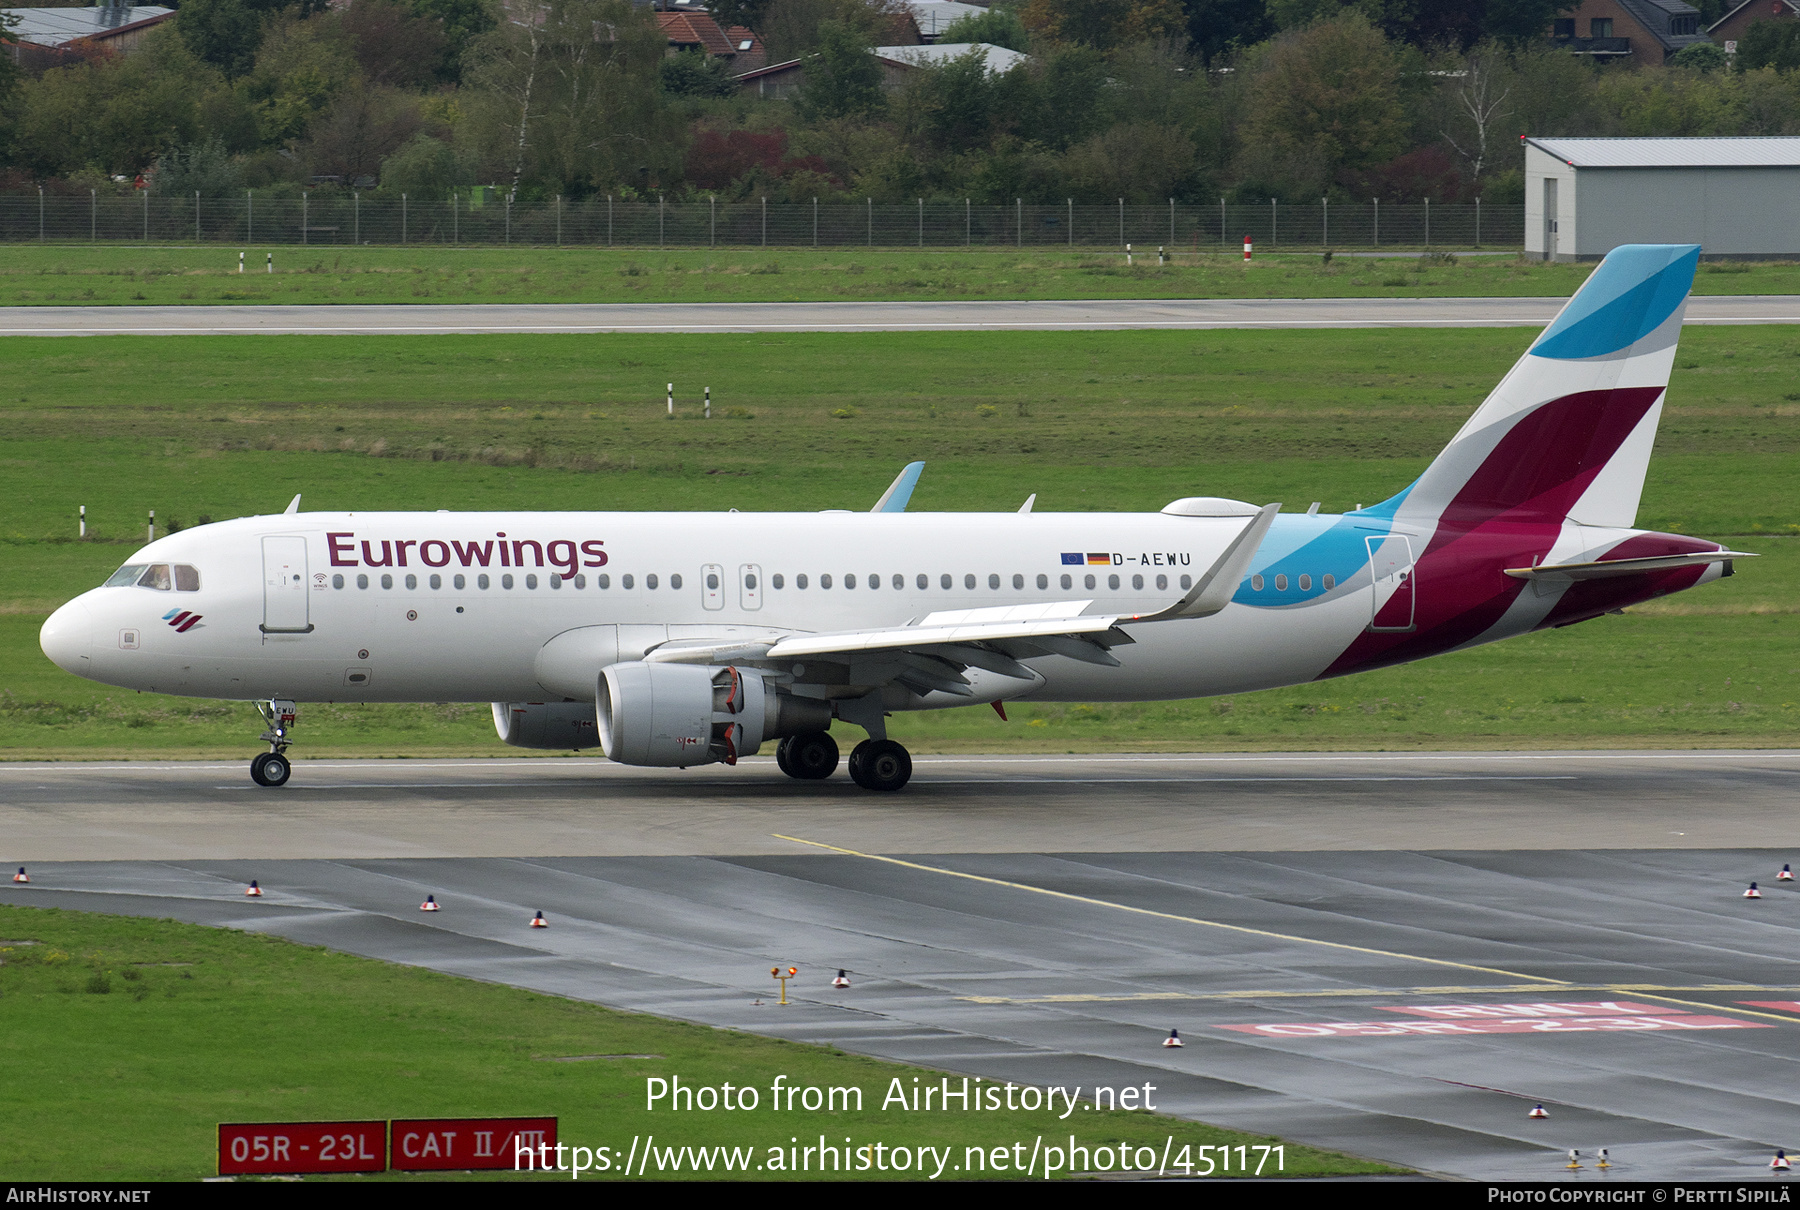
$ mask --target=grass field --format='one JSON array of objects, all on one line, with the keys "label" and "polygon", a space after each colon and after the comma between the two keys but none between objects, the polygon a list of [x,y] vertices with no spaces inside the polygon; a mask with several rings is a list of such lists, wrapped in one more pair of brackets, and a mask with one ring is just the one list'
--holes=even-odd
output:
[{"label": "grass field", "polygon": [[[1327,263],[1318,251],[1260,254],[1248,264],[1236,253],[1178,254],[1168,266],[1111,251],[755,248],[673,249],[358,247],[275,249],[275,273],[266,273],[265,248],[250,252],[248,273],[237,273],[237,247],[115,247],[10,245],[0,261],[0,305],[492,303],[1112,298],[1562,296],[1573,292],[1593,266],[1544,263],[1511,256],[1365,258],[1339,255]],[[1705,264],[1694,286],[1699,294],[1800,294],[1800,262]]]},{"label": "grass field", "polygon": [[[1079,1109],[1065,1121],[1050,1112],[915,1113],[879,1108],[893,1078],[935,1080],[935,1073],[809,1046],[664,1020],[325,951],[263,936],[170,922],[0,905],[0,1138],[0,1181],[194,1180],[216,1171],[216,1123],[480,1116],[556,1116],[564,1143],[628,1150],[634,1135],[653,1135],[662,1147],[749,1147],[760,1164],[796,1135],[954,1149],[953,1166],[964,1163],[967,1148],[1076,1135],[1085,1144],[1172,1147],[1280,1142],[1146,1113]],[[753,1111],[646,1112],[646,1078],[675,1074],[691,1085],[769,1087],[778,1073],[800,1085],[862,1089],[862,1110],[776,1112],[765,1093]],[[1291,1144],[1284,1149],[1287,1176],[1396,1172],[1387,1166]],[[762,994],[763,963],[746,960],[744,999]],[[828,975],[808,971],[793,989],[797,998],[815,993]],[[730,1179],[795,1179],[795,1173],[752,1170]],[[918,1179],[892,1170],[849,1177]]]},{"label": "grass field", "polygon": [[[1336,510],[1384,498],[1416,476],[1528,342],[1525,332],[1463,331],[636,336],[16,338],[0,345],[0,459],[10,491],[0,511],[0,751],[8,755],[248,755],[258,726],[248,706],[158,698],[81,682],[47,664],[34,641],[42,616],[126,559],[152,506],[162,525],[278,510],[298,491],[309,508],[867,508],[905,460],[928,459],[915,510],[1011,509],[1033,491],[1040,511],[1155,509],[1178,495],[1215,494]],[[917,750],[1252,749],[1793,744],[1800,669],[1800,501],[1794,492],[1800,433],[1800,329],[1760,326],[1686,333],[1639,524],[1715,537],[1763,554],[1728,581],[1617,617],[1365,676],[1214,701],[1122,706],[1017,706],[1008,725],[983,708],[900,718],[894,731]],[[296,754],[490,754],[501,751],[482,706],[307,708]],[[662,385],[673,377],[683,398],[681,419],[663,416]],[[76,506],[86,503],[96,541],[74,542]],[[694,405],[702,385],[713,387],[716,419],[705,423]]]}]

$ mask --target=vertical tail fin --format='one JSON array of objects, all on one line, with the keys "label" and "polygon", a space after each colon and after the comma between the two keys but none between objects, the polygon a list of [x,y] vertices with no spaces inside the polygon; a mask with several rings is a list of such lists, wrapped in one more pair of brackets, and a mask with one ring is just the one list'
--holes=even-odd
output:
[{"label": "vertical tail fin", "polygon": [[1509,514],[1532,521],[1567,520],[1598,526],[1631,527],[1635,518],[1700,248],[1693,245],[1624,245],[1612,251],[1415,484],[1377,511],[1391,511],[1397,521],[1426,527],[1468,528]]}]

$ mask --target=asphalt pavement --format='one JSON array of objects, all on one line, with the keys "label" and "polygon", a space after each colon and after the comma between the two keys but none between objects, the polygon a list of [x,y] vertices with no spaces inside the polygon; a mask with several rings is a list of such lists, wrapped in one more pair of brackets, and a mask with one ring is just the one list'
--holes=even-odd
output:
[{"label": "asphalt pavement", "polygon": [[[734,770],[630,771],[592,760],[304,762],[284,789],[257,790],[239,764],[0,764],[0,862],[29,866],[29,885],[0,884],[1,901],[166,917],[270,932],[313,944],[635,1010],[841,1048],[994,1080],[1087,1088],[1153,1084],[1159,1110],[1472,1179],[1764,1179],[1773,1149],[1800,1141],[1800,1110],[1789,1093],[1800,1056],[1800,891],[1774,878],[1788,850],[1800,751],[923,758],[907,792],[870,796],[844,782],[793,783],[759,760]],[[776,963],[801,967],[788,1008],[773,1005],[767,972]],[[1566,1150],[1609,1148],[1615,1168],[1566,1171]],[[444,910],[419,914],[428,893]],[[1160,1045],[1177,1028],[1185,1048]]]},{"label": "asphalt pavement", "polygon": [[[732,303],[327,305],[0,307],[0,335],[203,334],[427,334],[644,332],[648,333],[1017,330],[1543,327],[1567,299],[1559,298],[1382,298],[1374,299],[1258,299],[879,302],[754,302]],[[1686,319],[1689,324],[1800,324],[1800,296],[1708,296],[1691,298]]]}]

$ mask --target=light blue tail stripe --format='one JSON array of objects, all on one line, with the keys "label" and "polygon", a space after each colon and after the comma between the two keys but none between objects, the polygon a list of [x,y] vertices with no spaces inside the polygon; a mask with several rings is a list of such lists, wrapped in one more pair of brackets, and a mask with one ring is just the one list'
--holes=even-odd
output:
[{"label": "light blue tail stripe", "polygon": [[1570,360],[1605,356],[1623,350],[1661,326],[1684,300],[1692,286],[1700,249],[1698,245],[1622,245],[1609,254],[1529,352],[1538,357]]}]

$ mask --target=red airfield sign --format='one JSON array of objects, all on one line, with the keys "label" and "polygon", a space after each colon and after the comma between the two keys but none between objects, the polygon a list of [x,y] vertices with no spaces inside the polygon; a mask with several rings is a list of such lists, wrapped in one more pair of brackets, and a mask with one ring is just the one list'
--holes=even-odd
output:
[{"label": "red airfield sign", "polygon": [[219,1124],[219,1175],[373,1172],[387,1169],[386,1122],[379,1121]]},{"label": "red airfield sign", "polygon": [[390,1127],[392,1168],[404,1171],[448,1170],[495,1170],[543,1166],[539,1146],[550,1147],[550,1161],[554,1165],[558,1118],[501,1118],[392,1120]]}]

